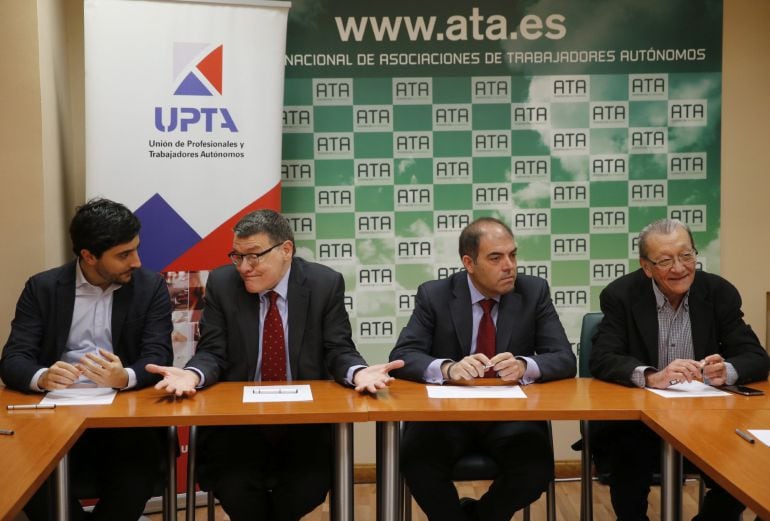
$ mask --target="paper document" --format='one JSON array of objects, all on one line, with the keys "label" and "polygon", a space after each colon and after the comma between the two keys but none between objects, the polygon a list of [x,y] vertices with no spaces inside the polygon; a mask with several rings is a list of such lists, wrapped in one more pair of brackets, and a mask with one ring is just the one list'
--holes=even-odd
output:
[{"label": "paper document", "polygon": [[260,386],[245,386],[243,390],[243,403],[268,402],[282,402],[313,401],[310,385],[304,384],[302,385],[282,385]]},{"label": "paper document", "polygon": [[455,386],[451,385],[437,386],[426,386],[429,398],[527,398],[520,386]]},{"label": "paper document", "polygon": [[692,382],[685,382],[671,386],[664,390],[649,388],[646,389],[665,398],[682,398],[705,397],[715,397],[728,396],[728,393],[719,389],[705,384],[694,379]]},{"label": "paper document", "polygon": [[49,391],[41,401],[41,405],[55,404],[57,406],[92,405],[108,405],[112,403],[117,393],[115,389],[103,387],[74,387],[72,388]]},{"label": "paper document", "polygon": [[749,429],[748,432],[765,445],[770,446],[770,430],[764,429]]}]

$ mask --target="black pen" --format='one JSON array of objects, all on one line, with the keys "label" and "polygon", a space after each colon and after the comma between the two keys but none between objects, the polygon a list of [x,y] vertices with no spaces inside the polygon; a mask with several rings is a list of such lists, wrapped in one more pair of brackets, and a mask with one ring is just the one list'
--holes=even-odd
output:
[{"label": "black pen", "polygon": [[17,410],[38,409],[54,409],[56,406],[56,404],[22,404],[18,405],[7,405],[7,410]]},{"label": "black pen", "polygon": [[746,441],[751,444],[755,443],[755,439],[751,435],[744,431],[740,429],[736,429],[735,432],[736,434]]},{"label": "black pen", "polygon": [[0,435],[13,435],[14,433],[14,431],[9,429],[0,429]]}]

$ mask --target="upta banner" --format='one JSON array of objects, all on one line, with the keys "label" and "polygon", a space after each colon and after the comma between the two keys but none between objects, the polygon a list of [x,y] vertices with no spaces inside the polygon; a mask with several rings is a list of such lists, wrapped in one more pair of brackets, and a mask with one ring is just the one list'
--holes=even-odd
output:
[{"label": "upta banner", "polygon": [[232,224],[243,214],[258,207],[280,208],[281,123],[287,13],[291,3],[240,0],[224,3],[214,2],[143,0],[85,0],[86,137],[86,196],[101,196],[118,200],[136,212],[143,224],[140,253],[145,266],[158,271],[171,272],[207,270],[225,264],[232,239]]}]

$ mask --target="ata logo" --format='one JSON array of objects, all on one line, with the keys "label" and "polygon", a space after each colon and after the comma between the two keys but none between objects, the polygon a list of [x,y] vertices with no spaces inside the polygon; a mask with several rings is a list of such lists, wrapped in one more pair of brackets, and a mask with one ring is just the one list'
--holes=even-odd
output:
[{"label": "ata logo", "polygon": [[[211,49],[211,44],[201,43],[174,42],[173,75],[175,88],[173,96],[221,96],[223,92],[223,45],[219,45]],[[164,108],[155,106],[155,128],[162,132],[171,132],[177,130],[185,132],[202,124],[207,132],[213,132],[216,123],[221,128],[239,132],[227,109],[222,107],[168,107],[168,123],[164,125]]]}]

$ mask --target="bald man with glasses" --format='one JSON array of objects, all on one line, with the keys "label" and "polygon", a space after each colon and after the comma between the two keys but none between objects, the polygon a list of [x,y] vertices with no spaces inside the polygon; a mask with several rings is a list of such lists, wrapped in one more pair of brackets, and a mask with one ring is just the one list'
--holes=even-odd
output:
[{"label": "bald man with glasses", "polygon": [[[601,292],[600,301],[604,317],[593,340],[590,367],[593,377],[623,385],[663,389],[679,383],[701,380],[710,385],[741,384],[767,379],[770,359],[751,328],[744,322],[740,295],[734,286],[720,276],[696,270],[697,252],[690,229],[679,220],[663,219],[646,226],[639,235],[639,253],[641,269],[615,280]],[[600,458],[605,458],[609,467],[611,500],[619,521],[647,520],[647,498],[652,478],[660,459],[660,442],[656,435],[640,422],[591,422],[591,437],[594,453]],[[738,521],[744,506],[706,477],[709,488],[702,511],[694,519],[701,521]]]}]

